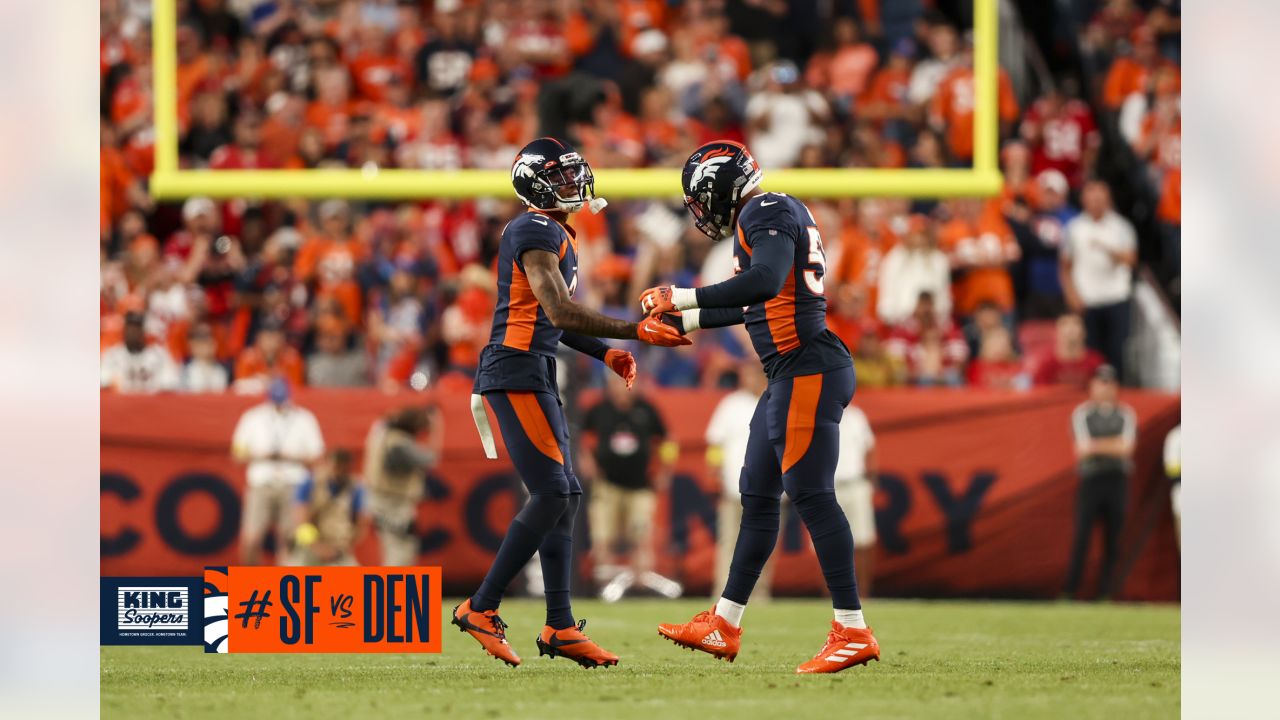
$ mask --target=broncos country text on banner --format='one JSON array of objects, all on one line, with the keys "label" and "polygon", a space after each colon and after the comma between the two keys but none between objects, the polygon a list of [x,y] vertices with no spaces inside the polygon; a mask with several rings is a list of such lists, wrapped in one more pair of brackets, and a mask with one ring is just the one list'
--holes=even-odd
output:
[{"label": "broncos country text on banner", "polygon": [[441,651],[441,572],[439,567],[206,567],[203,589],[204,651],[212,653],[437,653]]}]

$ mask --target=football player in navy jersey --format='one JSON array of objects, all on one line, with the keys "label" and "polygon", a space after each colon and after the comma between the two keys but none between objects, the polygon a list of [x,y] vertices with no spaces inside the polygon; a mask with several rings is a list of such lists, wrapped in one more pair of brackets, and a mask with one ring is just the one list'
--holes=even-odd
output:
[{"label": "football player in navy jersey", "polygon": [[751,419],[747,453],[739,480],[743,507],[741,526],[724,592],[714,607],[685,624],[659,626],[659,633],[677,644],[733,661],[740,649],[742,613],[779,534],[780,495],[785,491],[807,527],[833,601],[835,618],[822,651],[796,669],[798,673],[836,672],[879,659],[879,645],[864,621],[854,575],[853,540],[846,516],[837,503],[834,488],[841,417],[854,392],[854,373],[848,348],[826,327],[824,290],[825,256],[816,222],[806,206],[791,196],[760,190],[762,171],[744,145],[722,140],[699,147],[685,163],[682,179],[685,203],[698,229],[712,238],[734,241],[735,276],[721,283],[698,288],[660,287],[648,289],[641,297],[642,310],[687,332],[744,323],[770,382]]},{"label": "football player in navy jersey", "polygon": [[574,231],[568,224],[568,215],[589,206],[596,213],[606,204],[594,195],[594,177],[588,164],[572,147],[554,138],[540,138],[523,147],[512,166],[512,184],[528,210],[511,221],[503,231],[497,260],[498,298],[490,340],[481,354],[472,397],[472,408],[488,457],[496,457],[483,401],[492,409],[512,461],[531,497],[512,522],[479,591],[454,609],[452,623],[475,638],[489,654],[515,667],[521,662],[506,639],[506,626],[497,612],[504,591],[537,551],[540,556],[546,591],[546,624],[536,641],[540,653],[567,657],[585,667],[616,665],[619,657],[599,647],[582,633],[585,620],[575,624],[570,605],[572,530],[583,490],[571,467],[567,427],[560,404],[555,369],[556,346],[562,344],[603,361],[631,387],[637,368],[631,353],[609,347],[597,338],[637,339],[656,346],[690,345],[677,329],[655,317],[636,323],[607,317],[571,300],[577,284],[577,251]]}]

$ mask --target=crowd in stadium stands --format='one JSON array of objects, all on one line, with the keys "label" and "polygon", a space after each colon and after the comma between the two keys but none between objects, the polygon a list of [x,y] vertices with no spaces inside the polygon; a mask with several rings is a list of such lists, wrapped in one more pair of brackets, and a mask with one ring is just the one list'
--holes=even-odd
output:
[{"label": "crowd in stadium stands", "polygon": [[[697,144],[720,137],[746,142],[765,170],[792,167],[929,168],[969,166],[973,157],[974,81],[971,37],[928,0],[834,2],[606,0],[189,0],[179,3],[176,88],[182,167],[211,169],[329,168],[508,169],[518,147],[541,134],[568,137],[595,168],[679,166]],[[101,0],[101,336],[104,386],[123,390],[256,391],[274,374],[309,386],[468,387],[495,306],[492,264],[502,227],[520,208],[515,198],[384,203],[190,199],[180,204],[155,204],[144,189],[154,161],[149,1]],[[1134,156],[1154,199],[1157,256],[1176,278],[1180,239],[1180,87],[1177,2],[1089,1],[1084,76],[1063,76],[1020,99],[1003,68],[997,94],[1004,193],[990,200],[854,199],[809,202],[825,239],[830,326],[854,352],[861,388],[907,384],[1017,388],[1061,382],[1081,386],[1104,360],[1122,370],[1138,238],[1132,220],[1113,208],[1114,185],[1095,178],[1103,128],[1114,127]],[[583,276],[578,299],[618,316],[635,317],[638,292],[659,282],[690,286],[725,278],[731,271],[730,249],[695,232],[677,201],[617,201],[602,215],[575,215]],[[739,328],[706,331],[691,348],[637,351],[643,372],[665,386],[719,386],[751,351]]]}]

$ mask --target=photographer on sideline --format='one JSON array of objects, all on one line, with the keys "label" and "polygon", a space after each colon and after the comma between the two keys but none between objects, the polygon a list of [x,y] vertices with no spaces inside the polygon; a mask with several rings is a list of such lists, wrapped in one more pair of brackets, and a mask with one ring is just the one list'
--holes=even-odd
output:
[{"label": "photographer on sideline", "polygon": [[294,534],[294,550],[295,564],[303,566],[354,566],[358,564],[354,554],[355,545],[366,535],[370,524],[365,505],[365,492],[352,473],[354,459],[351,452],[343,447],[334,450],[318,463],[316,469],[298,488],[296,499],[297,529]]},{"label": "photographer on sideline", "polygon": [[[441,411],[435,406],[404,408],[390,413],[372,426],[366,440],[364,460],[364,479],[369,492],[370,510],[377,532],[382,555],[382,564],[386,566],[410,566],[416,564],[419,548],[419,540],[415,526],[418,505],[426,494],[427,471],[438,463],[443,446],[444,428]],[[424,432],[429,433],[425,447],[418,444],[418,437]]]}]

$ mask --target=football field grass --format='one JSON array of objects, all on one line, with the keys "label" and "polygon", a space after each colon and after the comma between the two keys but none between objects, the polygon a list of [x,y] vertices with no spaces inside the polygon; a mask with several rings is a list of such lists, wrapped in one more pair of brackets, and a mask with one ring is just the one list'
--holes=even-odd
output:
[{"label": "football field grass", "polygon": [[747,608],[742,652],[733,665],[678,648],[656,635],[657,622],[683,622],[710,603],[703,600],[663,601],[575,602],[575,615],[588,618],[587,634],[622,657],[618,667],[586,670],[562,658],[539,658],[532,639],[542,626],[542,602],[510,599],[502,607],[510,641],[525,663],[514,670],[485,655],[475,642],[446,623],[442,655],[207,655],[199,648],[101,648],[101,706],[103,718],[219,718],[360,718],[565,719],[782,718],[808,720],[831,718],[1177,718],[1180,707],[1180,619],[1179,607],[1061,603],[870,601],[865,609],[882,647],[882,661],[833,675],[795,676],[794,667],[821,648],[829,625],[830,605],[822,600],[780,600]]}]

